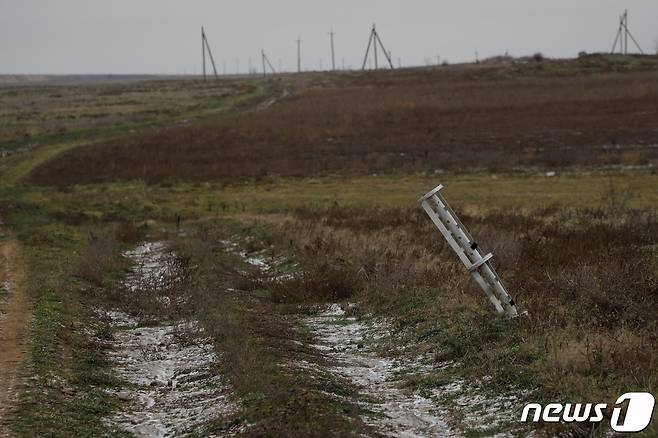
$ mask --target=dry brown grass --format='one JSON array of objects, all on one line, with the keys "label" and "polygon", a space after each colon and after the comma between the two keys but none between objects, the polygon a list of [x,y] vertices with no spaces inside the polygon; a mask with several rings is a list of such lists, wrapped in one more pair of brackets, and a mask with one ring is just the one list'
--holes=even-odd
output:
[{"label": "dry brown grass", "polygon": [[539,167],[638,165],[655,164],[658,138],[655,128],[658,88],[655,70],[624,73],[584,73],[576,68],[563,74],[537,73],[529,66],[525,73],[510,74],[505,67],[490,67],[429,70],[425,69],[342,76],[292,95],[266,110],[134,136],[68,152],[34,171],[28,180],[38,184],[68,184],[137,179],[156,181],[171,179],[209,180],[272,175],[302,176],[334,173],[361,174],[385,172],[484,169],[494,170]]},{"label": "dry brown grass", "polygon": [[110,272],[118,268],[117,259],[118,243],[115,232],[95,229],[88,232],[88,244],[84,247],[79,255],[75,269],[75,275],[96,285],[102,285],[104,280]]},{"label": "dry brown grass", "polygon": [[306,268],[300,275],[287,279],[276,280],[268,284],[274,303],[299,303],[314,302],[318,300],[330,302],[341,302],[353,297],[359,288],[359,277],[354,268],[341,260],[337,260],[330,262],[314,263]]},{"label": "dry brown grass", "polygon": [[[367,309],[392,317],[399,328],[411,330],[413,342],[420,340],[434,353],[437,361],[456,360],[477,376],[493,376],[492,385],[539,388],[546,397],[576,398],[580,400],[609,399],[631,389],[655,392],[658,378],[655,373],[658,356],[658,318],[655,309],[658,304],[655,245],[658,240],[658,217],[654,210],[632,210],[622,207],[616,210],[600,209],[562,210],[550,207],[526,213],[489,211],[477,216],[461,215],[484,249],[495,252],[494,264],[522,309],[531,315],[511,325],[497,322],[491,306],[422,211],[402,209],[385,210],[335,207],[327,210],[299,209],[287,220],[279,219],[268,225],[283,247],[292,245],[292,254],[306,267],[339,259],[359,275],[358,289],[351,299],[362,303]],[[328,298],[318,294],[317,302]]]}]

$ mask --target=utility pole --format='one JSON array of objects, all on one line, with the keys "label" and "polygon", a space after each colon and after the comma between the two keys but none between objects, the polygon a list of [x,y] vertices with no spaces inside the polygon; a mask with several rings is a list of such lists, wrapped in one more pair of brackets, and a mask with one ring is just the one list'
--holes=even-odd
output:
[{"label": "utility pole", "polygon": [[377,48],[378,48],[377,40],[374,36],[376,33],[375,24],[373,24],[373,30],[372,28],[373,35],[374,53],[374,67],[376,71],[378,68],[378,52]]},{"label": "utility pole", "polygon": [[206,49],[208,52],[208,54],[211,61],[215,78],[218,79],[218,75],[214,59],[207,39],[203,25],[201,30],[202,34],[202,47],[203,77],[206,82],[206,57],[205,59]]},{"label": "utility pole", "polygon": [[332,71],[336,71],[335,60],[334,39],[334,35],[333,27],[330,32],[331,50],[332,67]]},{"label": "utility pole", "polygon": [[265,55],[264,50],[261,51],[262,67],[263,74],[264,78],[266,76],[265,59]]},{"label": "utility pole", "polygon": [[297,41],[297,72],[300,73],[301,73],[301,37],[298,37]]},{"label": "utility pole", "polygon": [[272,74],[276,74],[276,71],[272,65],[269,59],[266,55],[264,51],[262,48],[261,52],[262,58],[263,76],[266,76],[267,72],[266,67],[267,64],[272,72]]},{"label": "utility pole", "polygon": [[625,10],[624,17],[625,36],[624,49],[624,54],[628,56],[628,37],[629,33],[628,26],[628,10]]},{"label": "utility pole", "polygon": [[373,47],[373,51],[374,59],[375,69],[378,69],[378,46],[380,47],[391,69],[395,69],[394,68],[391,58],[391,52],[387,51],[378,33],[377,33],[375,24],[373,24],[372,30],[371,30],[365,55],[362,67],[364,71],[369,58],[370,48]]},{"label": "utility pole", "polygon": [[623,12],[625,13],[620,16],[619,22],[619,26],[612,48],[610,53],[614,54],[619,44],[619,53],[624,55],[628,55],[628,43],[629,37],[641,54],[645,54],[644,53],[640,46],[633,36],[629,29],[628,22],[628,9]]},{"label": "utility pole", "polygon": [[202,26],[201,30],[202,42],[202,53],[203,77],[204,83],[206,80],[206,70],[205,49],[205,34],[203,26]]}]

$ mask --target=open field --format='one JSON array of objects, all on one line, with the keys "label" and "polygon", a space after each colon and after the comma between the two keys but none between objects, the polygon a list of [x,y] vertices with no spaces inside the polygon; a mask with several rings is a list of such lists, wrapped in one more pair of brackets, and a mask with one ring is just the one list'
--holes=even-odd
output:
[{"label": "open field", "polygon": [[251,81],[215,81],[205,84],[201,81],[162,81],[109,84],[95,84],[83,86],[21,86],[0,88],[0,96],[5,104],[0,114],[3,122],[0,126],[0,148],[2,156],[0,166],[6,170],[1,177],[5,180],[16,181],[24,176],[35,166],[69,149],[131,133],[136,133],[157,127],[181,125],[234,110],[242,105],[251,105],[259,102],[262,97],[276,91],[277,85],[258,83]]},{"label": "open field", "polygon": [[242,177],[287,176],[347,175],[380,173],[485,170],[491,171],[574,167],[579,168],[644,167],[656,165],[658,137],[656,125],[658,102],[657,70],[635,70],[622,74],[613,69],[614,63],[601,62],[597,69],[588,70],[587,60],[582,60],[583,70],[575,74],[557,62],[537,70],[532,64],[525,70],[500,64],[371,74],[353,73],[325,79],[321,84],[282,99],[275,107],[254,113],[238,114],[228,118],[131,136],[115,141],[73,150],[33,172],[29,181],[41,185],[103,182],[136,179],[155,181],[166,179],[223,180]]},{"label": "open field", "polygon": [[[0,88],[0,96],[7,101],[0,182],[0,214],[23,257],[25,289],[33,316],[27,360],[16,374],[24,383],[0,426],[18,436],[88,434],[114,436],[192,432],[247,436],[457,436],[526,435],[532,428],[538,436],[605,436],[611,410],[602,424],[523,424],[518,421],[525,402],[612,402],[625,391],[658,391],[658,294],[658,123],[658,64],[655,58],[584,57],[579,60],[483,64],[369,73],[289,75],[275,80],[153,82],[75,87]],[[526,317],[501,320],[416,202],[418,198],[441,182],[445,196],[484,248],[494,253],[493,263]],[[655,419],[644,436],[657,434]]]}]

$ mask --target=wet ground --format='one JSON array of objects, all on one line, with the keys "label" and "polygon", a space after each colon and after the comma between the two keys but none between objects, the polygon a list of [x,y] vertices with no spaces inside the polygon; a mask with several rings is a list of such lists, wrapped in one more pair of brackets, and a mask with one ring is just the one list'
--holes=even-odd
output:
[{"label": "wet ground", "polygon": [[372,339],[382,333],[382,328],[365,324],[354,317],[346,316],[344,310],[338,305],[334,304],[315,316],[305,319],[306,323],[316,337],[316,348],[335,363],[331,370],[349,380],[359,388],[361,396],[369,401],[361,403],[368,413],[364,419],[366,423],[373,426],[386,435],[400,437],[452,437],[457,435],[450,427],[445,419],[447,412],[431,400],[416,394],[402,392],[399,387],[400,382],[396,378],[396,371],[400,370],[400,365],[391,359],[380,356],[370,349]]},{"label": "wet ground", "polygon": [[[106,313],[116,331],[110,356],[115,374],[127,385],[116,395],[126,403],[123,409],[107,421],[111,427],[132,433],[137,436],[159,437],[176,436],[198,430],[207,422],[234,411],[235,407],[228,399],[229,390],[218,370],[218,358],[210,339],[204,336],[196,321],[187,320],[173,322],[163,321],[156,325],[142,326],[138,320],[124,313],[114,311]],[[134,264],[133,270],[127,277],[127,288],[136,293],[142,292],[140,288],[166,283],[174,273],[167,262],[170,255],[164,243],[156,242],[143,244],[125,254]]]}]

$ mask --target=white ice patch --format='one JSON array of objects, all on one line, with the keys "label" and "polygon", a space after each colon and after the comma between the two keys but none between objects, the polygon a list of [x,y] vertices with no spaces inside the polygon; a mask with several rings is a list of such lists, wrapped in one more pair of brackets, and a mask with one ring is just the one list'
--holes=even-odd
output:
[{"label": "white ice patch", "polygon": [[[517,420],[516,416],[522,403],[522,399],[526,396],[527,392],[521,392],[514,394],[503,394],[496,396],[485,395],[480,385],[486,385],[486,378],[477,385],[460,380],[452,382],[434,390],[433,398],[440,400],[448,396],[452,397],[461,414],[462,427],[482,433],[499,428],[507,424],[513,423]],[[499,437],[514,436],[513,432],[501,432],[490,436]]]},{"label": "white ice patch", "polygon": [[145,242],[134,249],[130,251],[126,251],[123,255],[131,260],[134,264],[132,271],[127,275],[125,283],[131,291],[135,291],[146,288],[145,286],[155,287],[163,285],[167,279],[172,279],[174,275],[170,270],[170,265],[167,260],[171,256],[166,249],[166,245],[162,242]]},{"label": "white ice patch", "polygon": [[[122,312],[105,312],[116,330],[109,355],[115,374],[128,384],[127,388],[117,393],[118,397],[128,403],[125,409],[107,420],[109,426],[138,436],[157,437],[176,436],[192,431],[198,431],[204,423],[234,411],[235,407],[227,398],[227,389],[217,371],[218,359],[210,339],[203,336],[196,321],[183,321],[173,324],[145,327],[139,327],[139,321]],[[132,291],[138,291],[143,283],[155,279],[161,282],[167,281],[172,274],[167,267],[167,253],[165,244],[157,242],[144,244],[124,254],[134,261],[136,267],[125,281]]]},{"label": "white ice patch", "polygon": [[[137,327],[120,330],[116,333],[113,341],[114,347],[109,356],[117,376],[132,385],[127,389],[118,393],[121,399],[132,402],[130,408],[118,413],[108,421],[111,425],[139,436],[160,437],[178,435],[184,432],[197,430],[205,422],[231,412],[233,408],[227,397],[221,378],[216,374],[217,357],[208,339],[192,337],[184,341],[195,329],[187,324],[183,324],[152,327]],[[126,327],[125,322],[131,320],[128,315],[114,312],[113,325]]]},{"label": "white ice patch", "polygon": [[242,251],[238,253],[243,259],[247,263],[260,269],[264,271],[268,271],[271,267],[267,257],[264,253],[264,251],[262,251],[251,253],[247,253],[246,251]]},{"label": "white ice patch", "polygon": [[398,388],[398,384],[395,380],[395,374],[400,368],[393,360],[379,356],[367,348],[365,341],[374,335],[370,327],[360,322],[355,317],[346,317],[339,305],[331,305],[324,312],[304,320],[315,334],[318,343],[316,347],[326,355],[339,363],[330,370],[343,376],[359,387],[361,391],[370,401],[366,402],[363,407],[370,412],[364,419],[366,423],[375,427],[385,435],[404,437],[448,437],[457,436],[444,419],[446,412],[431,400],[415,394],[405,394]]}]

